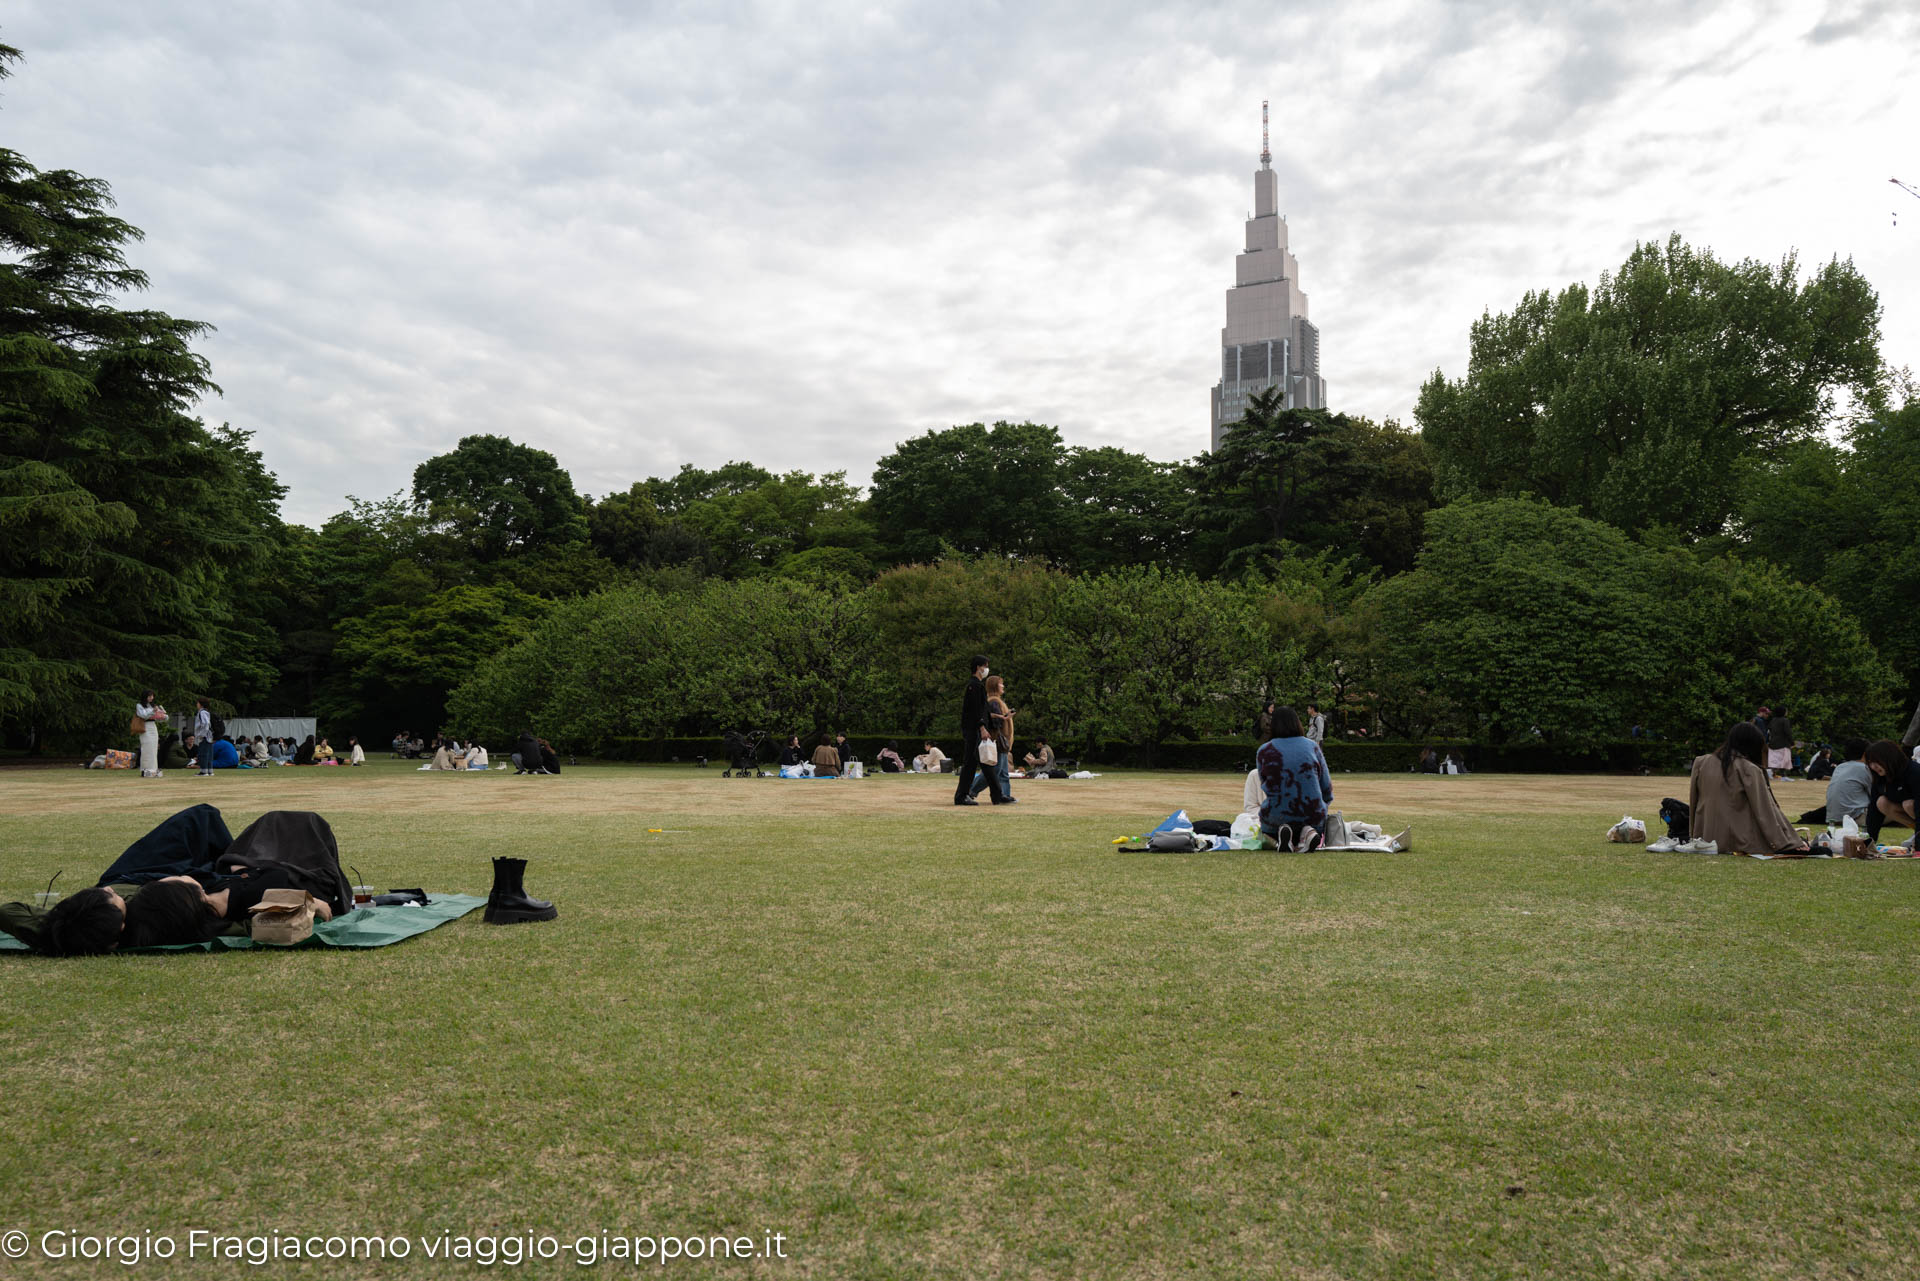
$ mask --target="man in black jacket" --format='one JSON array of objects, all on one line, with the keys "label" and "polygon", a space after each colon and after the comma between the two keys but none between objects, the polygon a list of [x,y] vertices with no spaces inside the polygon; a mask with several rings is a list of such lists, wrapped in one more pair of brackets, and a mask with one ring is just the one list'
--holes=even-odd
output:
[{"label": "man in black jacket", "polygon": [[[975,656],[971,662],[972,677],[965,692],[961,717],[961,756],[957,771],[955,805],[977,805],[971,796],[976,771],[983,770],[978,758],[982,731],[989,721],[985,681],[989,668],[985,656]],[[988,768],[984,771],[988,789],[995,805],[1004,803],[993,770]]]}]

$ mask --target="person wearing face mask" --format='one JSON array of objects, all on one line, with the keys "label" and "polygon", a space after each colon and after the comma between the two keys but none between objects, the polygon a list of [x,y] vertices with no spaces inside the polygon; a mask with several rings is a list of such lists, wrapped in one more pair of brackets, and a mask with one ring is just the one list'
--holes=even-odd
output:
[{"label": "person wearing face mask", "polygon": [[[985,683],[990,670],[986,657],[975,655],[970,665],[972,676],[965,691],[961,716],[961,752],[954,804],[960,806],[978,805],[972,796],[976,773],[982,770],[979,758],[981,742],[989,737],[988,698]],[[992,770],[988,768],[986,786],[995,805],[1004,803],[1004,799]]]}]

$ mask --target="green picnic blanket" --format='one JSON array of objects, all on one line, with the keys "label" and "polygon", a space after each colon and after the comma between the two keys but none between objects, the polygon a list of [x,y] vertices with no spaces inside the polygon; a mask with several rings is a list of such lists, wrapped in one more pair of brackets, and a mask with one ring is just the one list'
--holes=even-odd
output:
[{"label": "green picnic blanket", "polygon": [[[464,916],[487,903],[484,896],[435,893],[425,907],[393,906],[366,906],[327,922],[317,922],[312,935],[292,948],[323,946],[343,948],[376,948],[396,943]],[[204,943],[130,949],[134,952],[212,951],[252,949],[257,945],[246,935],[222,935]],[[28,946],[9,934],[0,931],[0,951],[28,951]],[[272,948],[268,950],[292,950],[288,948]]]}]

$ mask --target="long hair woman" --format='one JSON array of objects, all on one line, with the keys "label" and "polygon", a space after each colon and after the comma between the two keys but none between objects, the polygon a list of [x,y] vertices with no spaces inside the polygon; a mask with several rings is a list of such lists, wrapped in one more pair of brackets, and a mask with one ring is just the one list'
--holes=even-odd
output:
[{"label": "long hair woman", "polygon": [[1694,839],[1712,841],[1721,853],[1772,854],[1804,851],[1808,844],[1800,839],[1773,796],[1766,772],[1766,740],[1761,730],[1749,720],[1733,724],[1717,751],[1697,757],[1692,764],[1690,788],[1691,830]]}]

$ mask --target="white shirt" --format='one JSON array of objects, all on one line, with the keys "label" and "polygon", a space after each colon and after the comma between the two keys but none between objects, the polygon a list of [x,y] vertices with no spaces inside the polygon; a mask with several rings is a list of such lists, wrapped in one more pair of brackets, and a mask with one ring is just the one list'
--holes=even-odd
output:
[{"label": "white shirt", "polygon": [[476,745],[469,751],[468,764],[470,768],[486,768],[489,762],[486,750],[483,746]]}]

